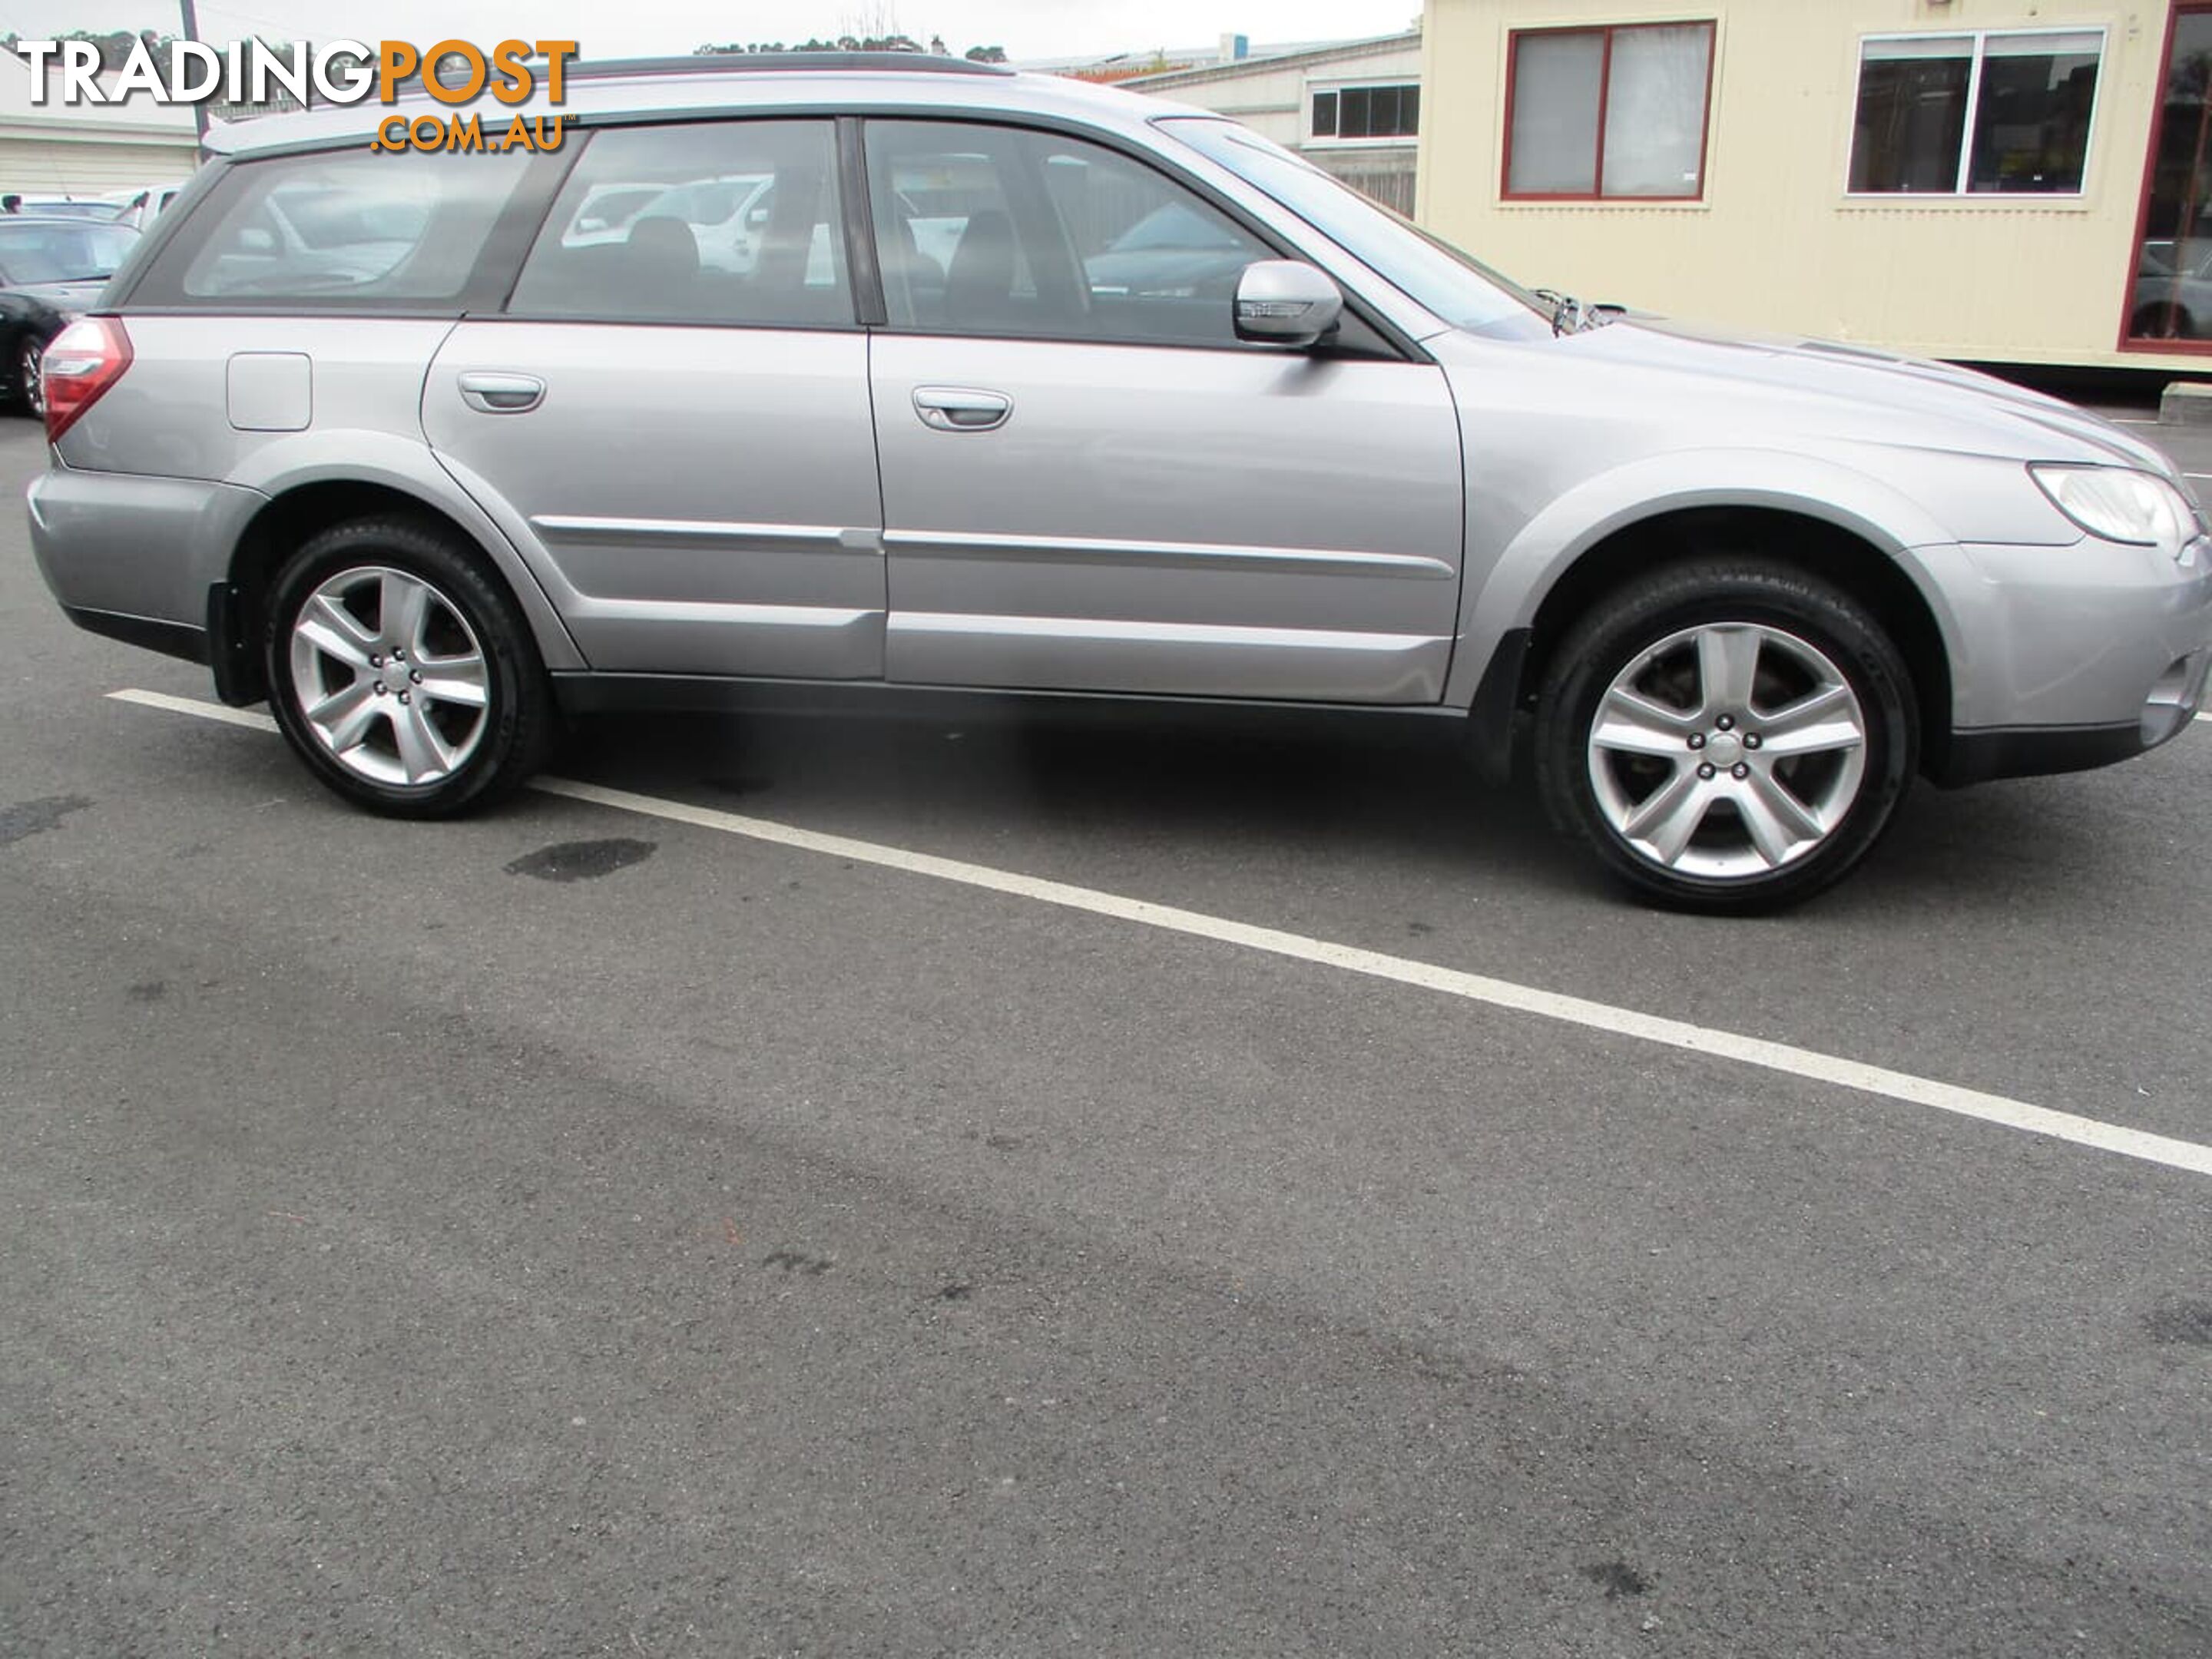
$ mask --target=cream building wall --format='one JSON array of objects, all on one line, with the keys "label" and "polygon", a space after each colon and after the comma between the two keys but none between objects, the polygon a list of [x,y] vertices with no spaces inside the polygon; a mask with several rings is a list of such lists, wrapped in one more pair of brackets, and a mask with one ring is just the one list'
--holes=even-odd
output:
[{"label": "cream building wall", "polygon": [[[2159,98],[2167,5],[2055,0],[1711,0],[1669,4],[1583,0],[1428,0],[1419,199],[1425,224],[1526,283],[1741,327],[1806,332],[1931,356],[2028,362],[2203,368],[2203,357],[2119,349],[2148,144]],[[1846,194],[1862,37],[1891,32],[1949,33],[2009,28],[2101,27],[2106,33],[2081,195],[2077,198],[1873,198]],[[1501,190],[1509,40],[1513,30],[1556,25],[1705,21],[1717,21],[1705,195],[1699,202],[1509,203]]]}]

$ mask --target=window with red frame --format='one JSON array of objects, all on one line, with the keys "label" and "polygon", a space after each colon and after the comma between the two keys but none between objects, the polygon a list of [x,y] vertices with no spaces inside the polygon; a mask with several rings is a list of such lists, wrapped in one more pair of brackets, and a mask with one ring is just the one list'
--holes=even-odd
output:
[{"label": "window with red frame", "polygon": [[1522,199],[1695,199],[1703,193],[1714,22],[1696,21],[1517,32],[1511,37],[1504,195]]}]

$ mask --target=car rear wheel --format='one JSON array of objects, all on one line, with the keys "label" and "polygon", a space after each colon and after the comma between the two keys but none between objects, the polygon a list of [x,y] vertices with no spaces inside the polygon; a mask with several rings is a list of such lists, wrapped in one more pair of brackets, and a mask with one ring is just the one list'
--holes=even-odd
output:
[{"label": "car rear wheel", "polygon": [[263,651],[272,709],[289,742],[315,775],[341,795],[378,813],[412,818],[452,816],[514,792],[541,763],[555,720],[548,680],[526,625],[504,589],[451,536],[423,523],[389,519],[343,524],[310,538],[280,570],[268,606]]},{"label": "car rear wheel", "polygon": [[1862,604],[1839,589],[1784,564],[1747,558],[1677,565],[1615,591],[1560,641],[1540,691],[1535,752],[1540,785],[1554,822],[1591,843],[1601,860],[1640,892],[1676,907],[1723,913],[1774,908],[1806,898],[1838,878],[1866,855],[1890,821],[1916,766],[1917,720],[1911,678],[1892,640]]},{"label": "car rear wheel", "polygon": [[17,344],[15,363],[15,383],[19,399],[26,413],[35,419],[43,419],[46,411],[43,378],[44,341],[25,336]]}]

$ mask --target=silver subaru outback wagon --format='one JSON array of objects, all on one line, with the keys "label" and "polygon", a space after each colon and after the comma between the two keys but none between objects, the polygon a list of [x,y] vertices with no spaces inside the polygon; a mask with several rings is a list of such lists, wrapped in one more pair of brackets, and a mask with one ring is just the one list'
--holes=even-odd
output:
[{"label": "silver subaru outback wagon", "polygon": [[58,599],[84,627],[208,664],[226,702],[266,701],[309,769],[374,811],[451,815],[514,788],[543,762],[564,712],[719,702],[798,683],[1306,706],[1456,720],[1479,766],[1503,780],[1524,759],[1553,815],[1628,883],[1680,906],[1735,910],[1804,897],[1864,856],[1916,774],[1945,784],[2117,762],[2185,731],[2212,665],[2212,543],[2189,488],[2157,450],[2065,404],[1956,369],[1815,342],[1723,339],[1530,295],[1236,125],[1132,95],[945,61],[798,57],[606,66],[571,74],[568,140],[555,153],[376,153],[373,110],[319,111],[217,132],[215,159],[46,362],[52,465],[29,492],[36,556]]}]

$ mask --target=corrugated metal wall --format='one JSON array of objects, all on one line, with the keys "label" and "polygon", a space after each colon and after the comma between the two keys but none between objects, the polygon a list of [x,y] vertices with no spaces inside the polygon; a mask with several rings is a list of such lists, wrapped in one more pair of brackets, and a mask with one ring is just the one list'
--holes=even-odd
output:
[{"label": "corrugated metal wall", "polygon": [[189,145],[166,143],[99,143],[0,138],[0,191],[35,195],[98,195],[123,188],[177,181],[188,175],[196,163],[196,151]]},{"label": "corrugated metal wall", "polygon": [[1305,158],[1376,200],[1411,218],[1415,210],[1418,152],[1414,148],[1385,150],[1365,150],[1310,147],[1304,149]]}]

